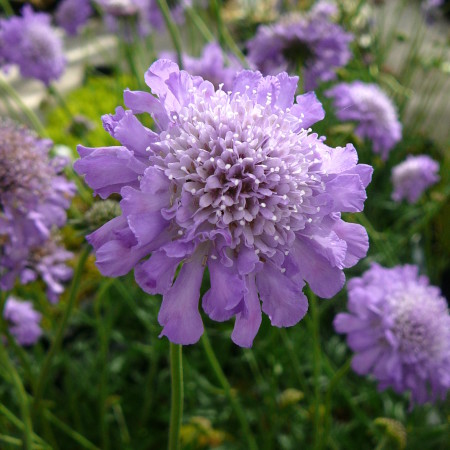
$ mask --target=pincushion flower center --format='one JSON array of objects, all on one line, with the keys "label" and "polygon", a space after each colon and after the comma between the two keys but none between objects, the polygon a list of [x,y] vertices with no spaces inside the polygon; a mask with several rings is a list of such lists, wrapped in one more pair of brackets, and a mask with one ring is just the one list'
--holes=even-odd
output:
[{"label": "pincushion flower center", "polygon": [[[247,242],[252,240],[255,235],[267,235],[278,244],[285,244],[290,238],[291,228],[299,229],[304,227],[305,221],[310,221],[306,209],[301,220],[291,220],[293,215],[300,214],[298,207],[307,204],[305,200],[313,195],[313,190],[321,188],[320,178],[309,171],[312,161],[304,157],[312,151],[308,144],[302,145],[302,141],[307,139],[307,130],[293,132],[292,127],[292,116],[271,105],[271,93],[267,94],[266,105],[256,104],[245,95],[237,95],[232,99],[219,89],[212,97],[207,108],[202,97],[194,94],[194,101],[177,113],[171,115],[174,125],[169,131],[161,134],[162,147],[165,151],[163,166],[167,177],[175,184],[179,202],[186,203],[182,193],[190,199],[194,222],[204,222],[202,226],[228,228],[236,240],[243,234]],[[317,212],[319,208],[315,207],[310,212]]]}]

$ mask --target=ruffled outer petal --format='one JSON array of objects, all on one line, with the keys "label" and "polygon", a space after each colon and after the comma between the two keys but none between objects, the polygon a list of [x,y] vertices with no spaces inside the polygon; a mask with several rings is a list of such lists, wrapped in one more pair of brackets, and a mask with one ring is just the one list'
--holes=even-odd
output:
[{"label": "ruffled outer petal", "polygon": [[231,337],[234,343],[242,347],[251,347],[254,339],[259,329],[262,320],[261,313],[261,306],[255,283],[254,275],[250,275],[246,277],[246,286],[247,290],[243,300],[242,310],[237,314],[234,328]]},{"label": "ruffled outer petal", "polygon": [[198,303],[200,295],[200,290],[204,269],[202,264],[203,254],[199,252],[190,260],[184,263],[176,280],[172,287],[164,294],[162,304],[158,316],[158,320],[163,329],[160,336],[165,336],[172,342],[178,344],[187,345],[196,343],[200,338],[203,332],[203,323],[198,308]]},{"label": "ruffled outer petal", "polygon": [[140,263],[136,266],[134,272],[136,281],[144,291],[150,294],[165,294],[172,284],[176,269],[183,258],[173,258],[169,257],[162,251],[152,252],[151,257],[147,260]]},{"label": "ruffled outer petal", "polygon": [[325,112],[321,104],[317,98],[315,92],[309,92],[305,94],[296,97],[296,104],[291,107],[291,113],[299,117],[301,121],[300,124],[301,127],[306,129],[315,123],[324,119],[325,115]]},{"label": "ruffled outer petal", "polygon": [[288,259],[296,268],[300,276],[307,281],[314,292],[321,297],[326,298],[330,298],[336,294],[343,286],[345,282],[345,277],[341,269],[337,267],[332,267],[329,261],[323,256],[315,252],[309,242],[304,237],[298,237],[295,242],[288,257]]},{"label": "ruffled outer petal", "polygon": [[138,177],[144,173],[146,166],[135,158],[133,152],[123,147],[108,147],[90,148],[80,145],[76,148],[82,158],[74,162],[74,169],[80,175],[85,175],[85,181],[94,191],[94,193],[104,199],[114,193],[119,193],[122,187],[127,186],[138,186]]},{"label": "ruffled outer petal", "polygon": [[270,263],[265,263],[263,270],[256,275],[256,283],[262,302],[262,311],[268,315],[272,325],[279,327],[287,327],[295,325],[303,318],[307,311],[308,307],[308,303],[306,298],[302,291],[303,284],[299,285],[295,283],[281,272],[277,267]]},{"label": "ruffled outer petal", "polygon": [[202,305],[204,310],[211,319],[218,321],[224,321],[229,319],[235,314],[233,310],[240,302],[247,290],[243,279],[237,274],[235,265],[231,267],[224,267],[220,261],[214,254],[215,259],[210,257],[208,260],[208,266],[210,275],[211,287],[203,296]]}]

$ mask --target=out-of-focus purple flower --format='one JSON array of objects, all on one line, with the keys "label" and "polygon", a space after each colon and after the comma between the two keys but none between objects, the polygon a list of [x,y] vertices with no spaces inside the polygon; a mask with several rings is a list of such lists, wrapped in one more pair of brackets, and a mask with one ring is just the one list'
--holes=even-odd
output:
[{"label": "out-of-focus purple flower", "polygon": [[93,13],[93,10],[90,3],[90,0],[63,0],[58,6],[55,15],[56,23],[60,26],[70,35],[76,35],[81,27],[84,26]]},{"label": "out-of-focus purple flower", "polygon": [[13,297],[9,297],[5,303],[3,314],[4,320],[9,323],[9,331],[15,338],[20,345],[27,346],[35,344],[42,335],[42,330],[40,326],[41,314],[35,311],[31,302],[29,301],[20,301]]},{"label": "out-of-focus purple flower", "polygon": [[16,17],[0,20],[0,59],[4,59],[7,64],[17,64],[23,76],[39,79],[47,85],[52,81],[60,77],[65,69],[66,61],[63,52],[63,46],[61,38],[56,34],[55,30],[51,25],[51,16],[44,13],[35,13],[29,4],[22,7],[22,17]]},{"label": "out-of-focus purple flower", "polygon": [[357,81],[350,83],[339,83],[325,93],[329,97],[333,97],[333,102],[337,117],[343,121],[355,121],[359,123],[354,133],[362,139],[367,138],[372,141],[374,151],[380,154],[383,159],[387,159],[390,151],[402,137],[402,126],[398,118],[396,109],[392,101],[378,85]]},{"label": "out-of-focus purple flower", "polygon": [[255,66],[265,74],[273,75],[283,70],[294,73],[300,68],[304,68],[304,86],[307,91],[315,88],[319,82],[332,80],[336,78],[335,70],[347,64],[351,57],[349,43],[353,40],[353,36],[345,31],[338,25],[332,22],[326,9],[317,8],[304,15],[296,14],[285,16],[273,25],[259,26],[255,37],[248,42],[248,58]]},{"label": "out-of-focus purple flower", "polygon": [[[225,91],[231,90],[233,81],[238,71],[243,69],[237,58],[232,55],[227,55],[228,61],[225,61],[223,51],[218,43],[209,43],[204,48],[200,58],[194,58],[186,54],[183,55],[183,65],[186,71],[192,75],[196,75],[200,76],[204,79],[210,81],[217,89],[221,83]],[[164,52],[160,54],[160,59],[169,59],[176,62],[176,55],[172,52]]]},{"label": "out-of-focus purple flower", "polygon": [[444,4],[444,0],[423,0],[421,3],[421,9],[424,15],[427,22],[431,23],[438,17],[441,12],[440,9]]},{"label": "out-of-focus purple flower", "polygon": [[430,285],[427,277],[418,275],[418,268],[412,265],[398,266],[388,269],[375,264],[361,277],[348,281],[349,300],[348,305],[349,313],[338,314],[333,322],[337,332],[347,334],[348,345],[356,353],[352,362],[353,369],[360,375],[371,374],[376,378],[380,390],[390,387],[399,393],[411,390],[411,402],[420,404],[440,398],[444,398],[450,386],[450,319],[446,300],[442,297],[438,288]]},{"label": "out-of-focus purple flower", "polygon": [[394,188],[392,199],[398,202],[405,198],[409,203],[415,203],[422,194],[425,189],[434,184],[439,180],[438,171],[439,173],[439,164],[429,156],[425,155],[414,156],[410,155],[405,161],[396,166],[392,170],[392,181]]},{"label": "out-of-focus purple flower", "polygon": [[[49,158],[49,151],[51,147],[51,140],[41,139],[29,130],[10,121],[0,121],[0,240],[2,244],[2,251],[0,257],[0,288],[5,290],[13,287],[16,278],[25,265],[48,240],[54,227],[62,227],[66,220],[66,210],[75,191],[75,186],[64,177],[62,170],[67,161],[62,158]],[[35,269],[43,275],[43,270]]]},{"label": "out-of-focus purple flower", "polygon": [[[371,179],[372,167],[357,164],[357,154],[352,145],[331,149],[307,127],[324,118],[324,111],[313,92],[294,98],[298,79],[285,74],[263,77],[260,72],[242,71],[236,76],[231,92],[216,90],[211,83],[178,68],[171,60],[157,60],[146,73],[144,79],[156,97],[147,92],[125,90],[124,101],[129,110],[118,107],[115,114],[102,117],[106,130],[120,142],[121,146],[93,148],[78,146],[81,159],[75,162],[75,169],[102,199],[120,192],[122,214],[86,237],[96,251],[97,265],[104,275],[114,277],[125,274],[134,268],[136,281],[148,293],[164,295],[158,319],[163,328],[162,334],[174,343],[193,344],[200,338],[204,328],[198,309],[201,284],[205,267],[209,269],[211,285],[202,302],[203,309],[213,320],[220,321],[236,318],[232,339],[239,346],[250,347],[261,323],[261,308],[270,318],[272,325],[283,327],[295,325],[307,312],[307,300],[302,291],[305,279],[315,293],[323,297],[331,297],[342,288],[345,279],[343,269],[354,265],[367,253],[368,241],[364,227],[341,220],[341,211],[362,211],[366,196],[365,189]],[[134,114],[151,113],[157,127],[156,133],[143,126]],[[176,268],[181,264],[181,270],[173,283]]]}]

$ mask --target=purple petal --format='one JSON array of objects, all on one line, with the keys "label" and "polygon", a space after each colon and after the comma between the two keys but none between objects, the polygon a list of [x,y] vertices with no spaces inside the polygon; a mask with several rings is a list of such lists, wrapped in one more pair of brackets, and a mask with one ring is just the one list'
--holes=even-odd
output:
[{"label": "purple petal", "polygon": [[272,325],[279,327],[285,327],[292,326],[299,322],[307,312],[308,306],[308,302],[302,291],[303,286],[299,286],[286,276],[275,266],[269,263],[265,263],[262,271],[257,274],[256,281],[258,289],[262,302],[262,310],[268,315]]},{"label": "purple petal", "polygon": [[261,313],[261,306],[256,288],[254,276],[251,275],[246,278],[246,284],[247,292],[244,297],[243,304],[243,310],[237,314],[234,328],[231,337],[234,343],[242,347],[251,347],[254,339],[259,329],[262,320]]},{"label": "purple petal", "polygon": [[326,184],[327,192],[333,197],[333,207],[334,211],[353,212],[359,212],[363,210],[365,201],[367,197],[364,187],[359,176],[360,175],[349,175],[345,174],[337,176]]},{"label": "purple petal", "polygon": [[246,290],[245,284],[243,280],[237,273],[235,267],[229,268],[222,265],[216,255],[212,255],[217,259],[208,258],[208,266],[210,274],[211,287],[203,297],[202,304],[204,310],[212,320],[223,321],[227,320],[234,315],[233,309],[241,300]]},{"label": "purple petal", "polygon": [[134,272],[136,281],[144,291],[150,294],[165,294],[172,284],[176,269],[183,258],[169,258],[164,251],[158,251],[153,253],[149,259],[138,264],[135,268]]},{"label": "purple petal", "polygon": [[301,127],[306,129],[315,123],[324,119],[325,115],[325,112],[321,104],[318,100],[314,92],[309,92],[302,95],[297,96],[296,99],[297,103],[291,109],[291,113],[301,118]]},{"label": "purple petal", "polygon": [[158,316],[158,320],[163,329],[159,337],[166,336],[173,343],[185,345],[193,344],[198,341],[203,332],[203,323],[198,308],[198,303],[200,295],[200,290],[204,269],[202,264],[203,254],[198,253],[195,257],[184,263],[176,280],[172,287],[164,294],[162,304]]},{"label": "purple petal", "polygon": [[366,256],[369,246],[369,241],[367,233],[364,227],[358,224],[349,223],[339,220],[333,228],[333,230],[339,237],[341,239],[347,242],[347,252],[343,263],[346,268],[354,266],[358,261]]},{"label": "purple petal", "polygon": [[[316,253],[307,240],[300,236],[296,240],[288,257],[296,267],[302,278],[308,282],[312,290],[318,295],[323,298],[330,298],[336,294],[343,286],[345,282],[345,277],[341,269],[337,267],[332,267],[327,259],[323,256]],[[304,261],[308,261],[307,265]]]}]

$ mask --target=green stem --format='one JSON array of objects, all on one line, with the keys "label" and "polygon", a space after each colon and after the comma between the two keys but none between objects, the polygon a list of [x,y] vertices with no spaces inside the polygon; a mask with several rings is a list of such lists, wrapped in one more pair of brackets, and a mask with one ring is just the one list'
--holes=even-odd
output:
[{"label": "green stem", "polygon": [[178,64],[180,69],[183,68],[181,36],[180,37],[179,31],[171,16],[170,10],[166,1],[167,0],[157,0],[158,5],[164,18],[167,27],[173,43],[175,51],[176,51]]},{"label": "green stem", "polygon": [[9,1],[10,0],[0,0],[0,4],[2,7],[4,11],[7,16],[11,16],[14,15],[14,11]]},{"label": "green stem", "polygon": [[37,116],[22,100],[18,94],[13,87],[11,87],[0,75],[0,86],[5,92],[8,95],[14,100],[30,122],[30,123],[34,128],[41,136],[46,137],[47,134],[41,122]]},{"label": "green stem", "polygon": [[84,437],[63,422],[54,415],[49,411],[45,410],[44,414],[45,418],[70,437],[82,447],[77,448],[82,448],[90,450],[101,450],[89,441]]},{"label": "green stem", "polygon": [[328,436],[331,426],[331,403],[332,395],[339,381],[346,375],[349,370],[351,366],[351,359],[349,359],[332,377],[328,386],[325,403],[324,424],[324,433],[323,431],[325,445],[327,445]]},{"label": "green stem", "polygon": [[314,448],[319,449],[321,448],[321,419],[320,415],[321,397],[319,381],[321,370],[321,358],[320,339],[319,318],[319,314],[316,296],[310,290],[309,300],[311,315],[310,327],[311,327],[313,342],[313,371],[314,393]]},{"label": "green stem", "polygon": [[169,434],[169,441],[168,450],[180,450],[180,431],[182,419],[183,405],[183,378],[182,355],[182,345],[170,343],[170,356],[171,376],[172,384],[170,425]]},{"label": "green stem", "polygon": [[[24,423],[2,404],[0,404],[0,414],[6,418],[9,422],[21,431],[22,431],[26,428],[25,427]],[[35,442],[37,442],[45,448],[50,449],[51,449],[51,446],[47,443],[40,437],[36,434],[32,432],[32,436]]]},{"label": "green stem", "polygon": [[203,20],[194,8],[188,7],[187,7],[185,11],[196,27],[199,32],[207,42],[211,42],[215,41],[215,38]]},{"label": "green stem", "polygon": [[23,446],[24,450],[33,450],[33,439],[32,441],[33,432],[32,423],[29,409],[29,405],[27,395],[17,370],[11,362],[4,346],[0,344],[0,360],[2,365],[6,370],[12,380],[12,383],[16,389],[24,427],[23,430]]},{"label": "green stem", "polygon": [[247,441],[248,448],[252,450],[257,450],[257,445],[254,437],[251,432],[245,413],[240,404],[236,396],[232,394],[230,385],[219,363],[208,338],[205,330],[201,339],[208,360],[218,380],[225,392],[226,396],[230,402],[233,409],[241,425],[242,429]]},{"label": "green stem", "polygon": [[73,278],[66,307],[64,313],[49,351],[48,352],[44,361],[36,386],[33,408],[33,416],[36,417],[39,410],[40,404],[47,384],[50,380],[49,373],[53,358],[57,352],[61,344],[66,327],[73,308],[75,304],[78,291],[80,284],[82,272],[90,252],[90,247],[85,247],[80,256]]},{"label": "green stem", "polygon": [[221,0],[213,0],[213,4],[214,10],[216,17],[219,34],[219,41],[221,46],[224,47],[225,43],[229,49],[241,62],[244,68],[248,68],[249,66],[245,57],[237,45],[226,26],[224,24],[222,19],[221,8]]}]

